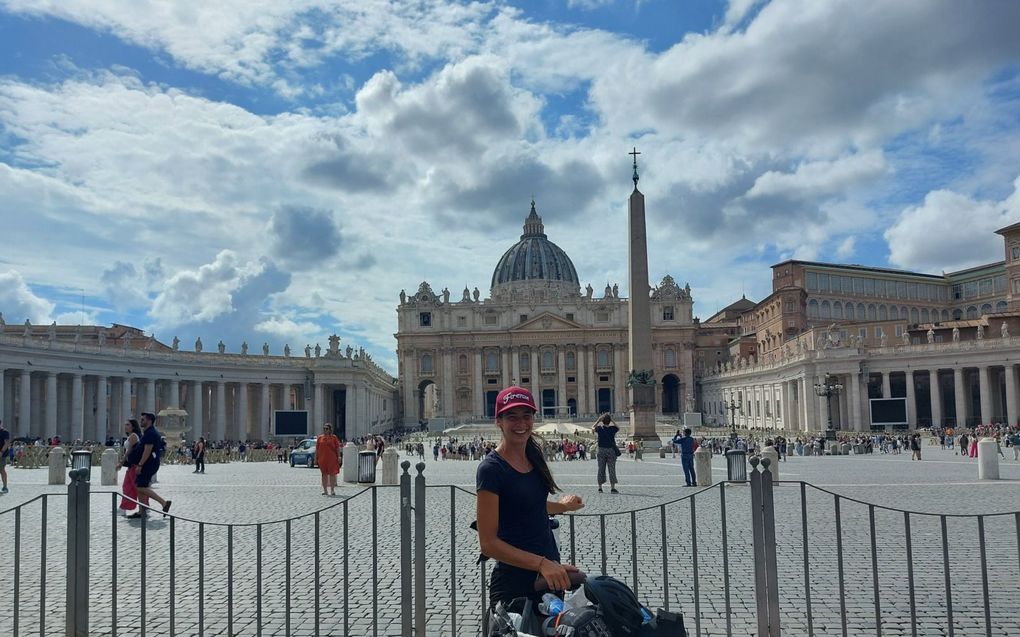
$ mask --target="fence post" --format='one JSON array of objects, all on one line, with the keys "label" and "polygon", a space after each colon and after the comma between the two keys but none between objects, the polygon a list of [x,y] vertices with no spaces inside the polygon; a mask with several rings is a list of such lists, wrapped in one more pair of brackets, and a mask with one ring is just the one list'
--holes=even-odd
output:
[{"label": "fence post", "polygon": [[410,462],[405,459],[400,465],[402,472],[399,478],[400,506],[401,579],[401,637],[412,637],[412,615],[413,611],[412,590],[412,549],[411,516],[412,512]]},{"label": "fence post", "polygon": [[66,637],[87,637],[89,629],[88,587],[89,581],[89,547],[90,519],[89,510],[90,500],[89,469],[76,469],[69,473],[71,482],[68,488],[66,585]]},{"label": "fence post", "polygon": [[758,636],[763,637],[778,637],[780,633],[778,591],[777,559],[775,545],[775,517],[772,475],[769,468],[772,463],[770,459],[755,456],[750,459],[751,471],[750,479],[751,491],[752,522],[755,578],[755,596],[758,619]]},{"label": "fence post", "polygon": [[416,464],[417,475],[415,479],[415,504],[414,508],[415,530],[414,582],[415,616],[415,637],[424,637],[426,628],[425,570],[426,514],[425,502],[426,498],[426,484],[424,472],[426,466],[423,461]]},{"label": "fence post", "polygon": [[769,636],[769,625],[767,591],[765,568],[765,550],[764,529],[761,521],[762,515],[762,475],[758,469],[761,459],[756,456],[752,456],[749,461],[751,467],[749,479],[751,491],[751,520],[754,561],[755,589],[755,598],[757,614],[758,628],[757,634],[761,637]]}]

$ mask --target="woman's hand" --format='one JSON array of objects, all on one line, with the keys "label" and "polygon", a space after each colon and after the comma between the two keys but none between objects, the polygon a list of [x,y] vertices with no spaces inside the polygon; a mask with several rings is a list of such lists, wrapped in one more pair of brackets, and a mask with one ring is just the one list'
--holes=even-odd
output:
[{"label": "woman's hand", "polygon": [[564,512],[577,511],[585,506],[581,497],[575,494],[569,494],[563,496],[559,499],[559,503],[564,506]]},{"label": "woman's hand", "polygon": [[576,572],[579,570],[576,566],[569,564],[563,564],[547,559],[543,559],[539,571],[539,575],[544,578],[549,590],[559,591],[568,590],[570,587],[570,572]]}]

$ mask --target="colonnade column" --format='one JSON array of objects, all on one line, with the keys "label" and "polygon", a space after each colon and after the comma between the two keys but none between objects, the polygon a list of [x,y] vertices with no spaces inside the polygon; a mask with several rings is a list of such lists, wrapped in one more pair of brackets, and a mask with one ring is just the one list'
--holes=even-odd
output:
[{"label": "colonnade column", "polygon": [[189,412],[191,416],[191,436],[194,441],[205,436],[204,425],[204,389],[201,381],[192,381],[191,388],[189,392]]},{"label": "colonnade column", "polygon": [[474,411],[478,417],[484,419],[486,415],[485,406],[485,388],[483,384],[482,369],[482,354],[481,350],[477,350],[474,355],[474,405]]},{"label": "colonnade column", "polygon": [[83,387],[81,374],[73,374],[72,380],[70,425],[71,427],[71,440],[80,439],[84,440],[85,436],[83,429]]},{"label": "colonnade column", "polygon": [[261,386],[260,411],[260,418],[258,428],[257,428],[259,439],[265,442],[268,438],[270,415],[270,388],[269,383],[265,382]]},{"label": "colonnade column", "polygon": [[128,420],[133,417],[132,412],[132,394],[131,387],[132,379],[129,377],[123,377],[121,381],[121,410],[120,419],[122,422],[118,424],[121,425]]},{"label": "colonnade column", "polygon": [[991,390],[989,379],[989,374],[990,370],[988,366],[983,366],[978,368],[979,391],[979,397],[981,413],[980,419],[981,423],[991,423],[993,415],[992,411]]},{"label": "colonnade column", "polygon": [[155,413],[156,409],[156,379],[152,378],[148,378],[146,381],[145,411],[151,413]]},{"label": "colonnade column", "polygon": [[180,387],[179,382],[176,378],[170,380],[170,391],[168,407],[173,407],[180,408]]},{"label": "colonnade column", "polygon": [[19,395],[18,424],[16,437],[24,437],[29,435],[30,431],[31,405],[31,375],[29,370],[23,369],[21,373],[19,385]]},{"label": "colonnade column", "polygon": [[1017,409],[1016,370],[1008,360],[1004,368],[1005,376],[1006,412],[1007,424],[1011,426],[1016,424],[1018,416]]},{"label": "colonnade column", "polygon": [[50,438],[57,435],[57,384],[58,380],[56,372],[47,372],[45,380],[45,428],[44,426],[45,437]]},{"label": "colonnade column", "polygon": [[929,370],[929,380],[932,426],[942,426],[942,411],[941,390],[937,368]]},{"label": "colonnade column", "polygon": [[[238,440],[249,440],[248,417],[249,406],[248,399],[248,389],[247,382],[243,381],[239,384],[237,398],[238,408],[237,412],[238,416]],[[320,412],[321,398],[321,385],[315,384],[316,404],[316,416],[318,417]]]},{"label": "colonnade column", "polygon": [[95,430],[93,438],[96,442],[101,443],[105,440],[109,432],[109,427],[107,421],[108,410],[107,395],[107,376],[98,376],[96,379],[96,419]]},{"label": "colonnade column", "polygon": [[906,394],[907,408],[907,415],[908,425],[911,429],[915,429],[918,423],[917,418],[917,411],[915,390],[914,383],[914,371],[908,369],[905,373]]},{"label": "colonnade column", "polygon": [[956,424],[961,427],[967,425],[968,414],[967,411],[967,402],[964,395],[965,391],[964,385],[963,370],[962,366],[953,368],[954,376],[954,399],[956,411]]},{"label": "colonnade column", "polygon": [[226,429],[226,397],[225,384],[222,379],[216,382],[216,397],[215,416],[213,426],[213,436],[214,440],[220,441],[225,439]]},{"label": "colonnade column", "polygon": [[820,427],[817,418],[818,411],[817,406],[817,400],[815,395],[811,376],[806,375],[801,378],[802,390],[801,394],[803,407],[804,419],[802,426],[803,431],[824,429],[824,426]]}]

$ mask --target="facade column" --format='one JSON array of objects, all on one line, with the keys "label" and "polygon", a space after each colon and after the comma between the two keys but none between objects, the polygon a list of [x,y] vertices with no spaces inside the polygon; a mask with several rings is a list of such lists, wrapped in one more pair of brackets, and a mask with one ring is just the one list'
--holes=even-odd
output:
[{"label": "facade column", "polygon": [[[403,376],[404,380],[403,403],[403,416],[405,424],[417,424],[420,416],[417,411],[418,406],[415,376],[415,355],[413,351],[404,351]],[[348,400],[351,400],[350,394],[354,392],[349,392]],[[349,438],[354,436],[348,434]]]},{"label": "facade column", "polygon": [[890,372],[880,372],[882,379],[882,398],[891,398],[891,391]]},{"label": "facade column", "polygon": [[979,392],[979,396],[981,413],[980,419],[981,423],[986,424],[991,423],[993,415],[992,411],[991,390],[989,380],[990,369],[987,365],[978,368]]},{"label": "facade column", "polygon": [[146,381],[145,411],[151,413],[155,413],[156,409],[156,379],[152,378],[148,378]]},{"label": "facade column", "polygon": [[95,428],[93,440],[101,444],[105,441],[109,432],[108,417],[107,377],[99,375],[96,379],[96,407]]},{"label": "facade column", "polygon": [[47,372],[45,379],[45,403],[44,407],[45,419],[44,433],[45,437],[50,438],[57,435],[57,428],[58,424],[57,413],[57,372]]},{"label": "facade column", "polygon": [[175,378],[170,380],[170,393],[168,399],[169,403],[165,406],[180,408],[180,388],[179,381]]},{"label": "facade column", "polygon": [[132,379],[128,377],[123,377],[121,381],[121,411],[120,415],[121,425],[125,422],[134,417],[132,413]]},{"label": "facade column", "polygon": [[442,348],[442,363],[443,377],[441,393],[442,417],[450,419],[454,418],[454,399],[457,386],[454,371],[454,360],[455,353],[452,347]]},{"label": "facade column", "polygon": [[908,426],[912,429],[916,429],[918,422],[913,370],[909,369],[905,371],[905,375],[907,411]]},{"label": "facade column", "polygon": [[72,380],[70,426],[71,424],[71,439],[85,439],[85,433],[83,430],[83,386],[81,374],[73,374]]},{"label": "facade column", "polygon": [[849,417],[851,421],[849,429],[857,431],[865,431],[869,429],[863,421],[861,411],[861,387],[860,378],[857,372],[849,374],[848,379],[849,390],[848,394],[849,400]]},{"label": "facade column", "polygon": [[589,410],[588,414],[599,414],[599,409],[596,364],[596,349],[594,345],[586,346],[588,380],[588,384],[590,395]]},{"label": "facade column", "polygon": [[566,352],[562,347],[557,350],[557,375],[558,379],[557,388],[557,398],[556,400],[557,406],[567,406],[566,387]]},{"label": "facade column", "polygon": [[257,428],[259,440],[266,441],[268,438],[270,418],[270,386],[268,382],[263,382],[261,386],[260,409],[260,415],[259,424]]},{"label": "facade column", "polygon": [[629,375],[629,371],[624,361],[624,353],[622,345],[614,344],[613,349],[613,374],[614,384],[613,411],[617,413],[629,413],[630,409],[626,387],[626,380]]},{"label": "facade column", "polygon": [[[248,389],[247,382],[242,381],[238,387],[237,399],[238,429],[238,440],[249,440],[248,417],[249,406],[248,399]],[[315,384],[316,404],[316,416],[318,417],[320,412],[321,396],[321,385]]]},{"label": "facade column", "polygon": [[474,381],[473,385],[474,411],[478,418],[485,419],[486,415],[484,389],[482,373],[482,352],[479,348],[474,353]]},{"label": "facade column", "polygon": [[500,352],[501,370],[501,377],[502,375],[501,383],[502,387],[510,386],[512,377],[511,372],[511,364],[510,347],[502,347]]},{"label": "facade column", "polygon": [[29,436],[30,432],[31,406],[31,372],[27,369],[22,369],[21,372],[19,386],[19,401],[18,416],[17,437],[22,437]]},{"label": "facade column", "polygon": [[191,436],[192,440],[196,440],[200,437],[205,437],[204,424],[204,389],[201,381],[192,381],[189,393],[189,413],[191,417]]},{"label": "facade column", "polygon": [[14,431],[14,424],[13,407],[14,403],[13,388],[13,377],[7,377],[4,370],[0,367],[0,397],[0,416],[8,429]]},{"label": "facade column", "polygon": [[934,368],[929,371],[930,400],[931,408],[931,425],[941,427],[943,418],[942,413],[941,387],[939,382],[938,369]]},{"label": "facade column", "polygon": [[1012,363],[1006,362],[1004,369],[1005,375],[1006,413],[1007,423],[1010,427],[1016,424],[1018,416],[1017,409],[1016,370]]},{"label": "facade column", "polygon": [[956,423],[958,427],[963,427],[967,426],[968,413],[967,412],[967,402],[965,398],[965,393],[963,371],[963,367],[956,367],[953,369],[954,375],[954,399],[956,411]]},{"label": "facade column", "polygon": [[521,383],[520,356],[520,348],[516,346],[511,348],[511,382],[519,386]]},{"label": "facade column", "polygon": [[801,394],[802,400],[804,417],[802,431],[816,431],[824,429],[824,424],[819,428],[818,418],[817,399],[814,391],[812,377],[808,375],[801,377],[802,390]]},{"label": "facade column", "polygon": [[226,436],[226,390],[224,380],[220,380],[216,382],[215,416],[213,426],[213,436],[214,440],[219,441],[225,440]]},{"label": "facade column", "polygon": [[584,346],[578,346],[575,351],[576,369],[577,407],[577,413],[578,417],[590,413],[588,406],[588,388],[585,361],[586,363],[586,354]]}]

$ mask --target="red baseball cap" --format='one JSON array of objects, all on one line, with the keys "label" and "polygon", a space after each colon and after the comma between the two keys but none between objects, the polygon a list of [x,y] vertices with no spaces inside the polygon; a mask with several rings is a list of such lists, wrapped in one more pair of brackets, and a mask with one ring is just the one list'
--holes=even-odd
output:
[{"label": "red baseball cap", "polygon": [[495,415],[497,418],[504,412],[516,407],[527,407],[533,412],[537,412],[534,399],[532,393],[527,389],[517,386],[512,386],[502,390],[497,396],[496,401]]}]

